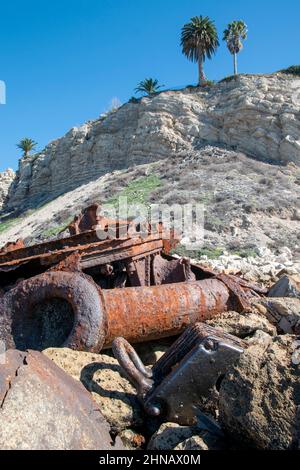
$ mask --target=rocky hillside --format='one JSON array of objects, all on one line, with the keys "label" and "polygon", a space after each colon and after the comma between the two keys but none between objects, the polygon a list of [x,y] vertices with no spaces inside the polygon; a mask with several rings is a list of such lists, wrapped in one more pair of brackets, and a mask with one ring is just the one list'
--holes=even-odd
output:
[{"label": "rocky hillside", "polygon": [[52,142],[41,152],[20,161],[18,173],[9,192],[9,197],[5,209],[9,211],[35,207],[79,186],[110,172],[163,159],[169,159],[179,153],[192,151],[201,144],[206,143],[229,146],[262,161],[283,164],[290,162],[300,164],[300,114],[299,109],[300,79],[282,74],[275,74],[268,76],[239,76],[237,80],[228,79],[208,88],[188,87],[182,90],[161,92],[153,97],[129,102],[114,113],[70,130],[64,137]]},{"label": "rocky hillside", "polygon": [[259,257],[260,263],[259,271],[263,274],[275,272],[293,265],[292,261],[300,260],[300,168],[293,164],[281,166],[258,161],[246,157],[243,153],[208,145],[155,162],[109,173],[93,181],[65,194],[34,210],[29,210],[19,217],[5,221],[0,226],[0,246],[8,241],[24,237],[27,245],[58,236],[66,236],[64,230],[74,215],[84,207],[95,201],[114,203],[119,196],[127,196],[129,204],[137,202],[152,203],[159,201],[166,204],[203,203],[205,210],[205,238],[202,250],[187,253],[183,247],[179,247],[179,254],[188,255],[198,260],[201,256],[217,259],[226,249],[231,257],[229,266],[224,256],[221,264],[226,268],[231,266],[238,272],[242,267],[245,272],[249,270],[249,261],[254,270]]},{"label": "rocky hillside", "polygon": [[245,273],[258,271],[264,282],[282,269],[295,271],[300,270],[300,150],[300,112],[295,103],[295,83],[300,85],[300,80],[285,75],[277,74],[270,76],[241,76],[236,80],[224,81],[207,89],[189,88],[179,91],[168,91],[124,105],[117,111],[69,132],[66,136],[48,145],[43,152],[22,160],[16,176],[11,170],[0,175],[0,205],[5,199],[0,222],[0,246],[21,237],[29,244],[66,235],[65,228],[76,213],[85,206],[96,201],[114,203],[118,196],[127,196],[129,203],[137,202],[174,204],[203,203],[205,210],[205,237],[202,249],[191,253],[179,246],[179,254],[209,261],[213,266]]}]

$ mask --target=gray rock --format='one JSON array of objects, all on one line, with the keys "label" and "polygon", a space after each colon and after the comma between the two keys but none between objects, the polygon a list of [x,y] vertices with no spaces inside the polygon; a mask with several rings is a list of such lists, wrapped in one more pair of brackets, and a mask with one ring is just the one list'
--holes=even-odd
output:
[{"label": "gray rock", "polygon": [[265,308],[267,317],[270,322],[277,327],[279,333],[289,333],[300,334],[300,298],[282,297],[278,298],[274,297],[270,297],[261,299],[257,302]]},{"label": "gray rock", "polygon": [[296,297],[300,298],[300,276],[291,276],[285,275],[280,278],[278,282],[272,286],[268,294],[269,297]]},{"label": "gray rock", "polygon": [[15,172],[11,169],[7,169],[7,170],[1,173],[0,174],[0,209],[1,211],[2,207],[6,201],[8,195],[9,189],[15,177]]}]

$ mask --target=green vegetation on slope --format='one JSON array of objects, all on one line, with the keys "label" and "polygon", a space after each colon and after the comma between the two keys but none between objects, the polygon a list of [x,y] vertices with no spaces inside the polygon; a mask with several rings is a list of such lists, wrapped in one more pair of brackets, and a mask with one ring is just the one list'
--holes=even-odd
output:
[{"label": "green vegetation on slope", "polygon": [[5,222],[0,223],[0,233],[2,233],[6,231],[11,228],[11,227],[15,225],[23,219],[20,218],[16,218],[14,219],[10,219]]},{"label": "green vegetation on slope", "polygon": [[119,198],[127,197],[127,204],[141,204],[148,205],[149,198],[152,192],[163,184],[160,179],[157,175],[153,174],[138,179],[130,182],[124,189],[111,198],[106,201],[106,205],[111,205],[116,207],[118,204]]},{"label": "green vegetation on slope", "polygon": [[[207,256],[208,259],[216,259],[223,255],[225,250],[224,248],[216,247],[204,247],[198,250],[188,250],[182,245],[178,245],[172,252],[172,254],[176,254],[180,256],[190,258],[199,259],[203,256]],[[257,253],[254,249],[248,248],[250,249],[232,250],[226,250],[231,255],[235,255],[244,258],[253,257],[257,257]]]},{"label": "green vegetation on slope", "polygon": [[73,220],[73,217],[69,217],[69,218],[65,220],[62,224],[55,226],[49,228],[43,232],[42,233],[42,237],[46,239],[48,238],[55,237],[60,233],[64,231]]}]

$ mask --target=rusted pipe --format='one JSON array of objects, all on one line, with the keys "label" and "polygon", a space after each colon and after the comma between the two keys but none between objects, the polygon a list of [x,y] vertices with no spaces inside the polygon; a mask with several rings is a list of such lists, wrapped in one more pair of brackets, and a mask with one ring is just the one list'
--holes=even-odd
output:
[{"label": "rusted pipe", "polygon": [[110,346],[114,338],[123,335],[128,341],[133,343],[171,336],[180,333],[189,325],[210,318],[219,313],[228,310],[230,294],[229,290],[222,281],[211,279],[147,287],[135,287],[123,289],[103,290],[101,294],[104,307],[107,317],[108,329],[104,347]]},{"label": "rusted pipe", "polygon": [[[232,308],[232,293],[222,280],[214,278],[205,280],[147,287],[134,287],[122,289],[102,290],[95,284],[92,278],[80,272],[51,271],[21,282],[1,299],[0,314],[0,338],[6,342],[7,347],[42,349],[49,346],[63,346],[78,350],[99,351],[104,347],[109,347],[115,338],[122,335],[132,343],[141,342],[165,337],[181,333],[187,326],[212,317],[217,314]],[[55,314],[50,308],[50,316],[44,318],[43,303],[59,299],[67,303],[73,313],[71,317],[66,317],[65,324],[60,308]],[[33,341],[33,337],[37,338],[37,345]]]}]

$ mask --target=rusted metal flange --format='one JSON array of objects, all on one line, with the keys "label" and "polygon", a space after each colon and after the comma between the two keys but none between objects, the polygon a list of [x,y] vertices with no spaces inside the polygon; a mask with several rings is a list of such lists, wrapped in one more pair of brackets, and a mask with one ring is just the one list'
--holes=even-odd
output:
[{"label": "rusted metal flange", "polygon": [[[16,347],[23,350],[29,347],[36,349],[43,349],[49,346],[65,346],[77,350],[100,351],[107,335],[107,324],[106,317],[100,297],[100,290],[91,278],[81,273],[77,273],[58,271],[50,271],[19,283],[16,287],[8,292],[2,299],[3,303],[1,308],[2,314],[0,318],[1,323],[0,338],[6,342],[6,347]],[[71,308],[70,312],[65,314],[65,318],[61,318],[58,311],[58,317],[45,319],[41,312],[42,304],[53,299],[59,299],[66,302]],[[46,343],[50,335],[50,344]],[[54,344],[57,340],[61,344]]]}]

